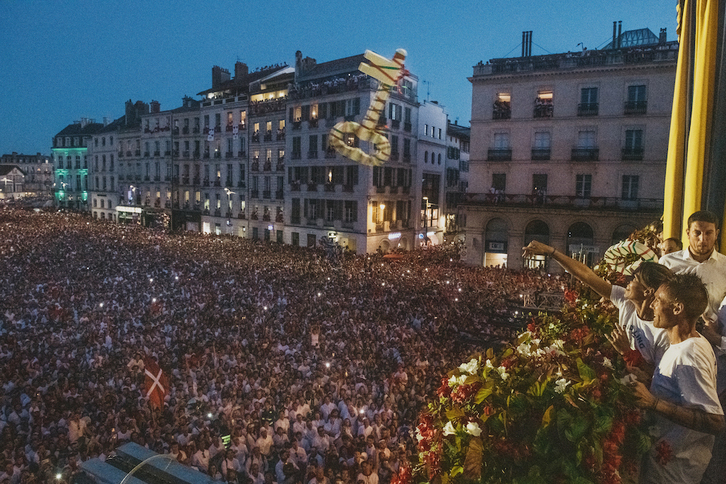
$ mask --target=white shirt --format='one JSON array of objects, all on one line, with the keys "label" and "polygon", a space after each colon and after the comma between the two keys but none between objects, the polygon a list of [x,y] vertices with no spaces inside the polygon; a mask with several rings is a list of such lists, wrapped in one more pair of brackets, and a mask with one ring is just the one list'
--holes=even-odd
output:
[{"label": "white shirt", "polygon": [[626,332],[630,343],[631,349],[638,349],[646,362],[656,365],[657,367],[663,355],[670,345],[666,330],[655,328],[651,322],[646,321],[638,317],[635,304],[631,301],[625,299],[625,288],[613,284],[611,291],[610,299],[619,310],[619,324]]},{"label": "white shirt", "polygon": [[[711,414],[724,415],[716,391],[716,363],[713,351],[707,340],[700,335],[676,344],[672,344],[665,353],[653,377],[650,390],[653,395],[679,406],[698,409]],[[657,424],[651,433],[654,438],[652,448],[645,457],[641,471],[641,483],[660,484],[675,483],[673,484],[700,483],[702,475],[709,463],[714,439],[712,435],[685,428],[657,414]],[[669,444],[673,452],[673,459],[665,466],[657,462],[657,446],[663,439]]]},{"label": "white shirt", "polygon": [[691,255],[689,248],[663,256],[658,262],[677,273],[693,273],[699,276],[705,285],[709,296],[709,304],[704,314],[704,318],[712,321],[716,320],[718,310],[726,294],[726,256],[714,250],[709,258],[703,262],[696,261]]}]

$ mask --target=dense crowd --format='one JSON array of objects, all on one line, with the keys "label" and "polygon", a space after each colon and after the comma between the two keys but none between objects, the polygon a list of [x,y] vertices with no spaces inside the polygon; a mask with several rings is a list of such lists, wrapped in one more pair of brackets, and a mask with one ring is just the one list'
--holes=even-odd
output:
[{"label": "dense crowd", "polygon": [[[419,409],[430,399],[445,373],[481,347],[470,338],[477,336],[496,342],[513,335],[512,308],[523,290],[561,291],[563,282],[556,276],[494,268],[466,268],[444,247],[415,251],[391,263],[380,255],[349,256],[337,264],[329,264],[323,251],[199,234],[171,235],[138,227],[101,223],[76,214],[34,212],[0,209],[0,302],[0,484],[56,481],[72,482],[82,462],[92,458],[108,459],[116,447],[130,440],[159,453],[170,453],[178,460],[224,482],[307,484],[389,484],[392,475],[415,458],[415,438],[411,435]],[[146,358],[156,360],[170,380],[163,409],[151,408],[144,387]]]}]

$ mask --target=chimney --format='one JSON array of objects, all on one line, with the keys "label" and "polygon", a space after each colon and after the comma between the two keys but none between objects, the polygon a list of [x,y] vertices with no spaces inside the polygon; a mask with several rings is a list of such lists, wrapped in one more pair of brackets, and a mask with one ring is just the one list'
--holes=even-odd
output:
[{"label": "chimney", "polygon": [[621,36],[622,32],[622,21],[618,21],[618,31],[617,44],[617,48],[621,48],[622,38]]},{"label": "chimney", "polygon": [[248,65],[238,60],[235,64],[235,69],[234,67],[235,75],[235,79],[239,79],[243,76],[246,76],[249,72],[249,70]]},{"label": "chimney", "polygon": [[666,28],[662,28],[660,29],[659,38],[659,44],[665,44],[667,41],[667,30]]},{"label": "chimney", "polygon": [[106,126],[110,123],[108,123],[108,118],[104,116],[103,119],[103,125]]},{"label": "chimney", "polygon": [[215,65],[212,69],[212,88],[215,89],[219,88],[222,84],[230,80],[230,75],[229,70],[220,67]]},{"label": "chimney", "polygon": [[612,40],[611,48],[613,49],[617,48],[617,21],[613,21],[613,25]]},{"label": "chimney", "polygon": [[532,41],[532,31],[522,31],[522,57],[528,57],[532,55],[532,49],[531,51]]},{"label": "chimney", "polygon": [[160,111],[160,104],[158,101],[154,100],[153,99],[150,103],[150,107],[151,111],[152,114],[161,112]]}]

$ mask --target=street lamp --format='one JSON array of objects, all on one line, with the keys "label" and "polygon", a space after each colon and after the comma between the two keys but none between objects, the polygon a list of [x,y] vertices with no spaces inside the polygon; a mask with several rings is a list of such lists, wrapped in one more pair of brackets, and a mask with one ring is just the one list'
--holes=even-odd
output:
[{"label": "street lamp", "polygon": [[232,191],[229,188],[225,187],[224,189],[228,197],[228,204],[227,208],[228,208],[227,212],[228,220],[228,226],[231,226],[231,216],[232,210],[231,195],[237,193]]}]

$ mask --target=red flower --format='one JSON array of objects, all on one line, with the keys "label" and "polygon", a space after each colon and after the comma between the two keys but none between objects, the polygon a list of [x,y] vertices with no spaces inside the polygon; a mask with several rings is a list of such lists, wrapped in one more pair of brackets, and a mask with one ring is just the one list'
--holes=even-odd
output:
[{"label": "red flower", "polygon": [[637,367],[641,365],[644,361],[643,357],[639,350],[631,350],[624,355],[623,354],[623,358],[628,365]]},{"label": "red flower", "polygon": [[535,333],[537,329],[534,319],[528,324],[527,328],[529,332]]},{"label": "red flower", "polygon": [[474,395],[476,394],[481,386],[482,385],[478,383],[470,385],[459,385],[454,392],[451,393],[451,397],[453,401],[459,404],[463,404],[468,400]]},{"label": "red flower", "polygon": [[657,456],[656,457],[657,462],[664,466],[665,466],[674,458],[674,454],[672,449],[669,443],[665,440],[661,440],[656,447]]},{"label": "red flower", "polygon": [[450,387],[448,382],[448,378],[442,376],[441,385],[437,390],[436,392],[438,396],[442,398],[446,398],[450,397],[451,393],[451,387]]},{"label": "red flower", "polygon": [[573,290],[566,289],[564,292],[564,298],[569,305],[574,306],[578,297],[578,293],[575,291],[571,291]]}]

